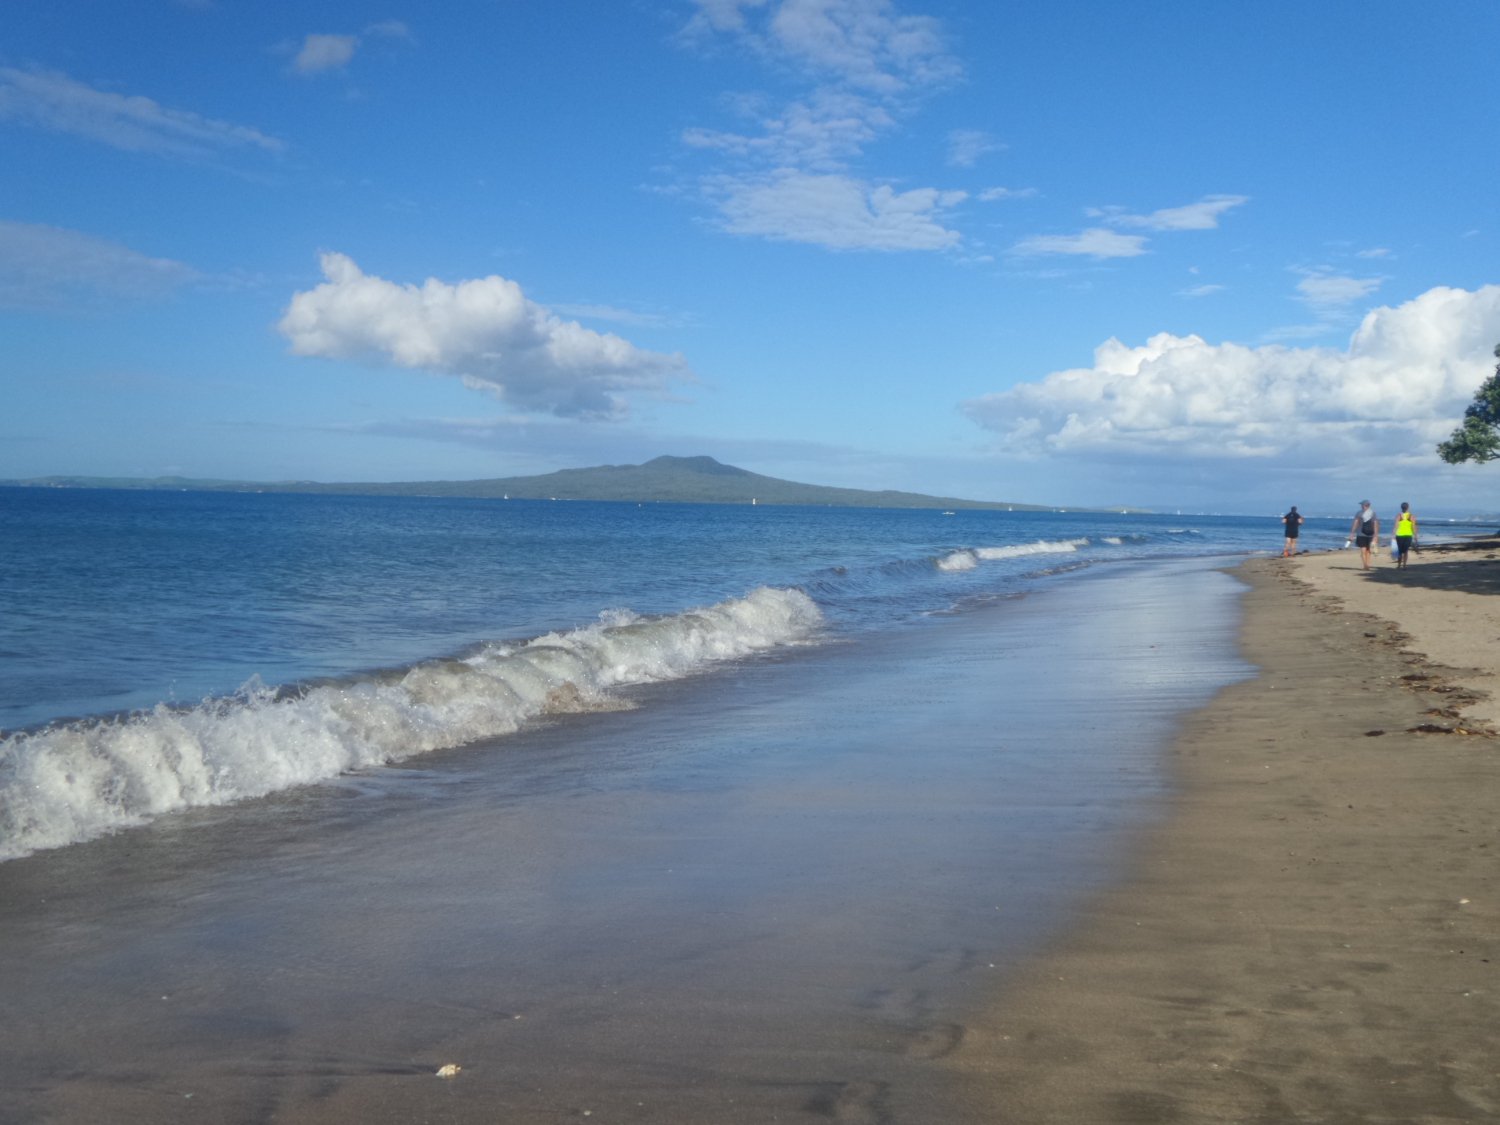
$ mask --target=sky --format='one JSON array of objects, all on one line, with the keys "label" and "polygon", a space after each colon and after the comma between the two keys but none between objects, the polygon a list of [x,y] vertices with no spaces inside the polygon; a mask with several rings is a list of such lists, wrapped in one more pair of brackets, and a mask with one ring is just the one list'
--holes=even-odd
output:
[{"label": "sky", "polygon": [[388,0],[8,0],[0,9],[0,478],[73,475],[341,481],[478,479],[704,454],[763,474],[819,484],[1055,505],[1351,515],[1358,500],[1452,514],[1500,511],[1500,465],[1445,466],[1433,452],[1494,366],[1500,335],[1500,103],[1491,65],[1500,19],[1494,0],[1264,0],[1260,3],[911,0]]}]

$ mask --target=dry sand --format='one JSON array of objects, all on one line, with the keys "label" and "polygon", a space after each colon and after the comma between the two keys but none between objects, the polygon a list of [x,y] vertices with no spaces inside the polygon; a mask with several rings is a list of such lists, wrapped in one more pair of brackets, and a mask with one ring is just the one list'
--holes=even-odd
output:
[{"label": "dry sand", "polygon": [[1500,724],[1500,541],[1460,549],[1423,551],[1401,572],[1384,556],[1365,574],[1354,551],[1247,562],[1243,653],[1260,670],[1185,723],[1174,751],[1181,790],[1175,813],[1142,844],[1132,880],[1094,901],[1076,932],[997,996],[949,1059],[975,1087],[974,1120],[997,1123],[1234,1122],[1500,1122],[1500,743],[1491,732]]}]

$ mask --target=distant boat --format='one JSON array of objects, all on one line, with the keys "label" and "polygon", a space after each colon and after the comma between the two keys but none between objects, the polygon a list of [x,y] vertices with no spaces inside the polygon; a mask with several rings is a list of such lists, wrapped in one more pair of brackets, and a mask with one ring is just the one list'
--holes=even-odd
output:
[{"label": "distant boat", "polygon": [[940,513],[944,516],[954,516],[956,512],[949,510]]}]

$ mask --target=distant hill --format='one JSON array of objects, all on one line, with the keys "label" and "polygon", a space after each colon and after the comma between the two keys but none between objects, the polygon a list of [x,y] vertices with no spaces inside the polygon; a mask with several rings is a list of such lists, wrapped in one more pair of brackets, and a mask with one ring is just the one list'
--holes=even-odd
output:
[{"label": "distant hill", "polygon": [[661,456],[640,465],[611,465],[559,471],[542,475],[481,480],[380,483],[322,483],[307,481],[264,483],[180,478],[110,478],[59,476],[0,482],[12,486],[39,487],[271,492],[647,502],[671,502],[905,508],[1052,510],[1040,505],[979,501],[888,490],[879,491],[829,487],[786,481],[724,464],[708,456],[685,457]]}]

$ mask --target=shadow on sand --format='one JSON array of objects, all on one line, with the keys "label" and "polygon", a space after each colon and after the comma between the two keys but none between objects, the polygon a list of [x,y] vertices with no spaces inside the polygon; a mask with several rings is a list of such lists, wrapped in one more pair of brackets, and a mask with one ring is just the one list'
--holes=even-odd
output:
[{"label": "shadow on sand", "polygon": [[1459,590],[1479,594],[1500,595],[1500,537],[1423,549],[1417,557],[1417,564],[1400,570],[1384,560],[1370,571],[1368,576],[1371,581],[1393,585],[1419,586],[1439,590]]}]

